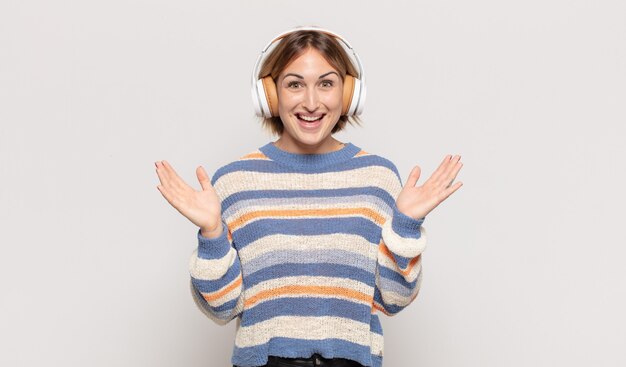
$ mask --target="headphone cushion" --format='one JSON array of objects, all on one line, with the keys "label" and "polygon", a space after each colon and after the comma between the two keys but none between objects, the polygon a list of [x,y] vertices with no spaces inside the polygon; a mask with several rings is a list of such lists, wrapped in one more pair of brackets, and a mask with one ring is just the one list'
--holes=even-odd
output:
[{"label": "headphone cushion", "polygon": [[266,100],[270,110],[270,117],[279,116],[278,105],[278,99],[277,95],[276,86],[271,76],[267,76],[262,78],[262,82],[264,89]]},{"label": "headphone cushion", "polygon": [[346,115],[348,112],[353,100],[354,96],[354,89],[356,81],[352,75],[346,74],[344,81],[343,88],[343,99],[342,110],[341,115]]}]

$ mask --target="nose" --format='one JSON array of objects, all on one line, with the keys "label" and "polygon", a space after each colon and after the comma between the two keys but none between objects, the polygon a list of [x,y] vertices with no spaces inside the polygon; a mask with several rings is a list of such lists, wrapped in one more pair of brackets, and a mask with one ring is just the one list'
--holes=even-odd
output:
[{"label": "nose", "polygon": [[313,111],[317,109],[319,104],[319,99],[318,92],[314,87],[310,88],[307,88],[304,100],[303,106],[309,111]]}]

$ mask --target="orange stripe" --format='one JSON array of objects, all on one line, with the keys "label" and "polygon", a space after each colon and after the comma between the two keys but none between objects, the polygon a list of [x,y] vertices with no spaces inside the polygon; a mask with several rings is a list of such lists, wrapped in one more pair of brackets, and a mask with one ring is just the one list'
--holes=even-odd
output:
[{"label": "orange stripe", "polygon": [[390,316],[392,314],[388,312],[382,307],[382,306],[375,302],[375,303],[372,304],[372,309],[374,309],[378,310],[382,312],[386,315]]},{"label": "orange stripe", "polygon": [[254,219],[264,217],[302,217],[307,216],[330,217],[342,215],[361,215],[369,218],[380,225],[381,225],[385,222],[385,218],[373,210],[368,208],[331,208],[329,209],[312,209],[294,210],[290,209],[284,210],[264,210],[249,212],[228,223],[228,227],[233,229],[233,231],[242,226],[246,223]]},{"label": "orange stripe", "polygon": [[267,156],[260,152],[255,152],[244,155],[240,158],[242,159],[269,159]]},{"label": "orange stripe", "polygon": [[406,268],[403,269],[399,267],[393,255],[389,249],[384,242],[381,241],[379,245],[379,251],[381,252],[393,261],[396,265],[402,275],[407,276],[416,265],[419,261],[421,257],[421,254],[414,258],[408,263]]},{"label": "orange stripe", "polygon": [[242,277],[240,274],[237,279],[227,287],[217,292],[208,294],[203,294],[203,298],[208,302],[218,299],[226,294],[232,290],[240,286],[242,282]]},{"label": "orange stripe", "polygon": [[341,287],[327,286],[307,286],[291,285],[260,292],[253,297],[246,299],[245,304],[246,308],[256,303],[268,298],[282,296],[280,295],[301,294],[335,295],[339,295],[365,302],[372,302],[372,297],[364,293]]},{"label": "orange stripe", "polygon": [[[252,152],[241,157],[240,159],[270,159],[266,155],[261,152]],[[363,150],[360,150],[359,152],[354,155],[356,156],[367,155],[371,154]]]}]

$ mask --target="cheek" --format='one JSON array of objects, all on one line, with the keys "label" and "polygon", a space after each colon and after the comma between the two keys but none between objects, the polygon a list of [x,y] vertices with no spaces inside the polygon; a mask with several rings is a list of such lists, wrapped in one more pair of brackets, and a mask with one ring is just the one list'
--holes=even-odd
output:
[{"label": "cheek", "polygon": [[341,111],[342,106],[343,102],[343,95],[342,91],[337,91],[331,95],[328,102],[327,106],[331,109],[332,109],[340,113]]},{"label": "cheek", "polygon": [[289,95],[288,93],[282,93],[284,94],[279,94],[278,97],[279,110],[286,111],[293,108],[294,105],[298,103],[295,101],[294,97]]}]

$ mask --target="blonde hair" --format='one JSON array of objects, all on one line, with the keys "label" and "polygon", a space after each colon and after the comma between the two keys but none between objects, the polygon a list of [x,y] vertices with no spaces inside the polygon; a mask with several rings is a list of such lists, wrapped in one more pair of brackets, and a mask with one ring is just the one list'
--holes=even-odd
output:
[{"label": "blonde hair", "polygon": [[[355,78],[359,77],[358,72],[352,63],[345,50],[334,37],[322,31],[310,30],[300,30],[291,33],[284,37],[270,53],[264,61],[257,76],[259,79],[270,75],[276,85],[278,77],[291,61],[301,55],[311,47],[321,53],[328,63],[337,70],[344,81],[347,73]],[[262,127],[271,133],[280,136],[284,130],[284,126],[280,116],[276,116],[268,118],[261,118]],[[357,116],[349,116],[343,115],[342,114],[330,133],[335,133],[344,129],[347,123],[361,125],[361,119]]]}]

